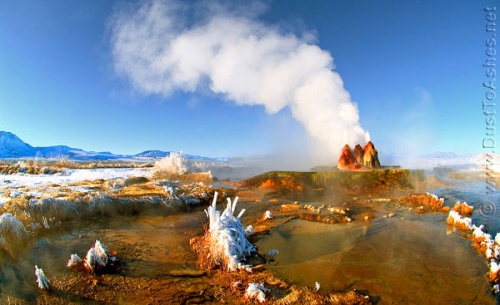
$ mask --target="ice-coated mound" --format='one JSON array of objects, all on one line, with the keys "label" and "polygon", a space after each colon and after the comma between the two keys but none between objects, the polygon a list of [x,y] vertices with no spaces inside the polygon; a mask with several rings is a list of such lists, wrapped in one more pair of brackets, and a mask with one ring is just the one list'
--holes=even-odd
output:
[{"label": "ice-coated mound", "polygon": [[246,236],[248,232],[240,220],[240,218],[246,210],[244,208],[236,218],[234,214],[238,198],[237,196],[232,203],[229,197],[227,207],[222,213],[216,209],[217,193],[215,191],[213,202],[205,211],[209,219],[209,233],[210,237],[209,245],[211,258],[224,267],[231,271],[239,269],[249,269],[249,266],[241,264],[241,261],[250,254],[255,251],[255,247],[247,240]]},{"label": "ice-coated mound", "polygon": [[265,288],[263,283],[249,283],[249,285],[244,296],[250,299],[254,299],[255,298],[261,303],[265,302],[266,297],[265,293],[270,290]]},{"label": "ice-coated mound", "polygon": [[79,254],[72,254],[69,260],[68,261],[67,267],[70,268],[72,268],[80,265],[83,261],[78,255]]},{"label": "ice-coated mound", "polygon": [[45,290],[50,288],[48,281],[42,269],[35,265],[35,274],[37,278],[37,283],[39,288]]},{"label": "ice-coated mound", "polygon": [[96,240],[94,247],[89,249],[89,250],[84,261],[85,266],[89,269],[89,270],[94,271],[97,269],[101,269],[107,266],[108,262],[107,248],[103,246],[99,240]]},{"label": "ice-coated mound", "polygon": [[0,246],[6,236],[12,237],[18,239],[23,237],[29,235],[29,234],[24,225],[18,220],[16,216],[9,213],[3,213],[0,217]]},{"label": "ice-coated mound", "polygon": [[98,271],[109,267],[113,267],[117,261],[116,256],[109,256],[107,247],[103,245],[99,240],[96,240],[94,246],[95,247],[90,248],[83,260],[76,254],[72,254],[67,264],[67,268],[74,270],[85,270],[94,273]]}]

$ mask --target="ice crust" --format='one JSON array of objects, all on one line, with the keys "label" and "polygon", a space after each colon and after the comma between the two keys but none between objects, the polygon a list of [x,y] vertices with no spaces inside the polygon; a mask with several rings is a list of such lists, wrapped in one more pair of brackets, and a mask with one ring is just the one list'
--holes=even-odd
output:
[{"label": "ice crust", "polygon": [[270,289],[265,288],[263,283],[249,283],[249,285],[246,291],[245,296],[248,298],[253,299],[255,298],[261,303],[265,302],[266,297],[265,294]]},{"label": "ice crust", "polygon": [[220,263],[224,265],[230,271],[241,269],[250,270],[250,266],[242,264],[242,260],[256,250],[254,246],[248,241],[246,237],[249,231],[245,229],[244,225],[241,223],[240,218],[246,210],[242,209],[236,218],[234,215],[238,199],[236,196],[233,203],[230,198],[227,199],[228,203],[225,209],[222,213],[216,209],[217,193],[215,191],[213,202],[205,211],[209,219],[210,249],[210,255]]},{"label": "ice crust", "polygon": [[50,288],[48,281],[42,269],[35,265],[35,274],[37,278],[37,283],[39,288],[45,290]]}]

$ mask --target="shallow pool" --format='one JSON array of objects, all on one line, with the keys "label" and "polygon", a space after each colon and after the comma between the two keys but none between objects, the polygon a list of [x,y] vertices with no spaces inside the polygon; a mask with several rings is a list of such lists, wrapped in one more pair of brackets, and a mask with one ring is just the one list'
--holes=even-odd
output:
[{"label": "shallow pool", "polygon": [[267,264],[268,268],[281,277],[295,284],[312,287],[319,281],[322,290],[341,290],[354,288],[367,292],[381,301],[377,304],[494,304],[489,285],[485,276],[487,269],[484,259],[477,254],[468,240],[457,233],[446,234],[446,224],[426,221],[402,220],[398,218],[380,218],[369,224],[362,222],[347,224],[323,224],[297,219],[275,228],[256,243],[262,253],[274,248],[279,251],[275,263]]},{"label": "shallow pool", "polygon": [[[30,241],[17,253],[10,253],[8,257],[3,257],[0,272],[0,304],[91,304],[103,302],[134,304],[144,304],[152,302],[176,302],[198,294],[209,287],[201,271],[196,269],[196,254],[190,250],[189,238],[203,233],[202,212],[197,212],[164,216],[108,217],[72,222],[71,227],[61,228],[49,234]],[[118,269],[110,273],[92,275],[85,272],[75,272],[67,269],[66,265],[71,254],[76,253],[83,258],[97,238],[112,252],[116,252],[118,257],[122,262]],[[35,265],[43,269],[53,289],[47,293],[37,288],[34,270]]]}]

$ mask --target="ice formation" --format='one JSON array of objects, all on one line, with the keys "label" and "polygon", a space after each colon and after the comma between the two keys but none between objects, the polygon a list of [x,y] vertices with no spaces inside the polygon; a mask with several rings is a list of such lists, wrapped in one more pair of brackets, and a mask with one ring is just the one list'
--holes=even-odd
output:
[{"label": "ice formation", "polygon": [[248,225],[246,229],[245,230],[245,236],[247,236],[247,237],[254,233],[255,231],[252,225]]},{"label": "ice formation", "polygon": [[84,263],[86,267],[87,268],[92,271],[94,271],[97,269],[101,269],[107,266],[108,262],[107,248],[101,244],[100,240],[96,240],[94,247],[90,249],[87,253]]},{"label": "ice formation", "polygon": [[321,283],[317,282],[316,281],[314,291],[316,292],[320,290],[320,284]]},{"label": "ice formation", "polygon": [[41,289],[49,289],[50,287],[48,283],[48,281],[42,269],[35,265],[35,274],[37,278],[38,287]]},{"label": "ice formation", "polygon": [[69,260],[68,261],[67,267],[70,268],[72,268],[80,265],[83,261],[78,255],[79,254],[72,254]]},{"label": "ice formation", "polygon": [[495,274],[497,274],[500,270],[500,266],[496,260],[494,259],[493,258],[490,262],[490,273]]},{"label": "ice formation", "polygon": [[9,235],[17,239],[25,236],[29,234],[24,225],[19,221],[15,215],[14,216],[10,213],[3,213],[0,217],[0,240],[4,240],[7,235]]},{"label": "ice formation", "polygon": [[471,228],[472,224],[472,219],[468,217],[462,217],[458,212],[451,210],[453,211],[450,211],[448,216],[447,221],[448,224],[456,226],[464,230],[468,230]]},{"label": "ice formation", "polygon": [[279,251],[275,249],[271,249],[273,250],[269,250],[265,256],[266,256],[267,262],[272,263],[270,262],[275,262],[275,258],[274,258],[278,253],[279,255]]},{"label": "ice formation", "polygon": [[[499,278],[500,264],[499,266],[500,254],[500,233],[497,233],[494,240],[491,235],[483,231],[484,225],[477,226],[472,224],[471,218],[467,217],[462,217],[456,210],[451,210],[448,217],[447,224],[456,226],[465,231],[469,231],[469,237],[477,251],[483,255],[488,259],[489,267],[489,277],[491,282],[494,283],[498,282]],[[494,284],[493,290],[497,291],[498,286]],[[471,207],[464,203],[466,208]]]},{"label": "ice formation", "polygon": [[208,207],[205,211],[209,219],[210,249],[210,254],[211,258],[224,267],[231,271],[242,269],[250,270],[250,267],[241,263],[244,258],[255,251],[255,247],[246,239],[246,232],[245,228],[241,222],[240,218],[246,210],[244,208],[236,218],[234,214],[238,198],[237,196],[232,203],[230,198],[227,199],[228,204],[221,215],[220,211],[216,210],[217,192],[215,192],[212,204]]},{"label": "ice formation", "polygon": [[496,234],[494,241],[495,245],[496,245],[500,246],[500,232]]},{"label": "ice formation", "polygon": [[269,210],[267,211],[266,211],[263,218],[264,220],[268,220],[273,218],[272,215],[272,214]]},{"label": "ice formation", "polygon": [[268,251],[267,256],[274,256],[280,253],[278,252],[280,251],[273,249]]},{"label": "ice formation", "polygon": [[474,225],[472,225],[471,228],[473,237],[478,240],[485,241],[490,241],[491,239],[491,235],[486,233],[483,231],[484,227],[484,225],[481,225],[478,227]]},{"label": "ice formation", "polygon": [[256,298],[260,303],[265,302],[266,297],[265,294],[270,289],[265,288],[263,283],[257,284],[259,283],[249,283],[249,285],[246,291],[245,295],[246,297],[251,299]]},{"label": "ice formation", "polygon": [[78,207],[76,203],[71,201],[58,198],[48,197],[37,199],[33,199],[35,198],[29,200],[29,211],[36,213],[41,213],[49,217],[56,217],[60,219],[71,219],[80,213]]},{"label": "ice formation", "polygon": [[66,266],[70,269],[77,270],[85,270],[93,272],[108,267],[112,263],[116,261],[116,258],[112,256],[109,256],[108,251],[106,246],[102,245],[100,241],[96,239],[94,247],[90,248],[86,255],[85,259],[83,260],[76,254],[72,254]]}]

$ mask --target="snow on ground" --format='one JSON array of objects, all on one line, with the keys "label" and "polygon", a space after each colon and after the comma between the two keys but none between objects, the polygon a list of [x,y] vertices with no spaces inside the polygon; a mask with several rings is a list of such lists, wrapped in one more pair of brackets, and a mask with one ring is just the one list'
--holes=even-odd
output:
[{"label": "snow on ground", "polygon": [[106,180],[121,179],[137,176],[141,176],[149,178],[152,174],[152,168],[104,168],[102,169],[66,169],[62,172],[57,174],[43,175],[18,174],[10,175],[0,174],[0,188],[9,187],[17,187],[21,186],[34,187],[42,186],[50,184],[67,184],[85,180],[106,179]]}]

